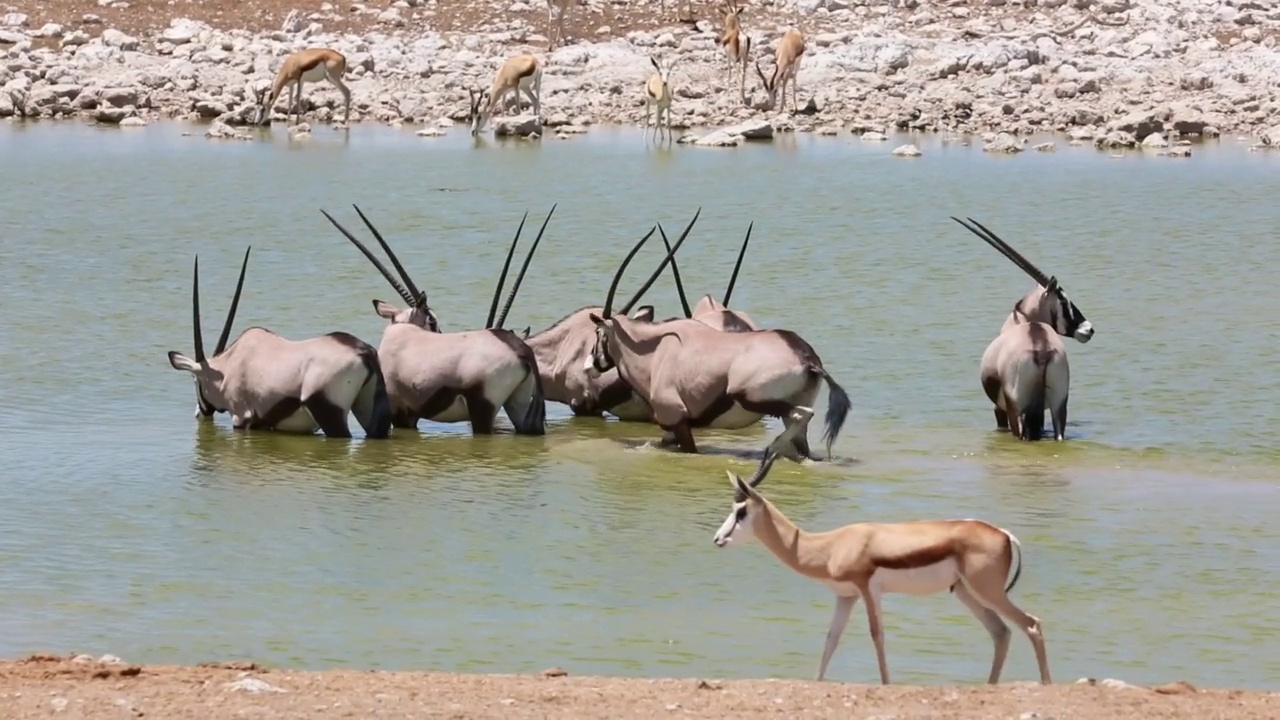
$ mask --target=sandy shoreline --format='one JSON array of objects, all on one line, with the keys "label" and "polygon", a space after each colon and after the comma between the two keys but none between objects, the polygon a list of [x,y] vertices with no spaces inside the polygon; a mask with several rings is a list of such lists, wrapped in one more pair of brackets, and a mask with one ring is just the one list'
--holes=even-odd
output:
[{"label": "sandy shoreline", "polygon": [[[696,24],[660,17],[657,0],[575,5],[565,23],[568,45],[546,54],[546,10],[541,1],[419,0],[363,4],[279,0],[183,2],[152,0],[20,0],[0,5],[0,116],[89,117],[104,123],[138,124],[155,117],[219,118],[233,125],[245,116],[254,91],[269,83],[284,54],[304,46],[332,46],[349,56],[355,120],[446,126],[465,117],[467,88],[486,85],[501,60],[521,50],[539,53],[547,63],[543,86],[543,116],[547,127],[643,122],[641,85],[650,73],[649,55],[680,56],[672,125],[708,127],[767,120],[780,130],[854,132],[912,129],[970,132],[1071,132],[1081,140],[1113,134],[1112,143],[1140,142],[1149,135],[1249,133],[1280,143],[1280,103],[1269,90],[1280,83],[1280,8],[1224,3],[1036,0],[864,3],[860,0],[781,0],[767,7],[749,6],[743,24],[767,70],[780,31],[798,23],[809,40],[798,79],[802,104],[812,97],[817,112],[794,116],[742,106],[728,82],[726,61],[716,42],[720,19],[712,5],[695,4]],[[337,91],[317,85],[308,90],[311,124],[332,121],[341,101]],[[753,72],[747,86],[755,104],[765,99]]]},{"label": "sandy shoreline", "polygon": [[558,668],[535,676],[337,670],[309,671],[264,668],[248,662],[216,663],[194,666],[134,665],[109,657],[35,655],[21,660],[0,661],[0,704],[10,720],[53,716],[194,718],[248,716],[263,718],[351,717],[546,718],[607,718],[673,716],[753,718],[767,717],[842,718],[1106,718],[1110,720],[1181,718],[1245,720],[1280,717],[1280,693],[1239,690],[1203,690],[1181,681],[1151,689],[1110,681],[1045,686],[1019,682],[995,686],[875,686],[778,680],[651,679],[565,676]]}]

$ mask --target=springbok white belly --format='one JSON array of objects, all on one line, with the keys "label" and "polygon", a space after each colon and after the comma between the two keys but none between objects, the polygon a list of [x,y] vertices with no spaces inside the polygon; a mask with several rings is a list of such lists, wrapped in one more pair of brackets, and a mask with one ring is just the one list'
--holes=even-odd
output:
[{"label": "springbok white belly", "polygon": [[915,595],[928,595],[946,591],[959,579],[958,565],[952,557],[941,562],[919,568],[905,569],[887,569],[883,568],[876,570],[871,579],[871,588],[880,593],[897,593]]},{"label": "springbok white belly", "polygon": [[325,63],[322,62],[315,67],[303,73],[302,76],[303,81],[313,83],[321,81],[325,79],[328,71]]}]

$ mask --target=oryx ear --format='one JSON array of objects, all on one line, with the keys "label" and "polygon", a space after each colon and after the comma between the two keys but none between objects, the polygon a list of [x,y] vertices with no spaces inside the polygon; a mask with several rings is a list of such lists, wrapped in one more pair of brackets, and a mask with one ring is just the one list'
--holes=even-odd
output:
[{"label": "oryx ear", "polygon": [[399,312],[397,308],[381,300],[375,299],[372,302],[377,315],[387,320],[393,320]]},{"label": "oryx ear", "polygon": [[174,369],[186,371],[194,373],[200,371],[200,366],[197,362],[178,352],[174,351],[169,351],[168,356],[171,365]]},{"label": "oryx ear", "polygon": [[630,314],[630,319],[646,322],[652,322],[655,315],[655,308],[651,305],[643,305]]},{"label": "oryx ear", "polygon": [[526,339],[529,337],[531,330],[531,326],[526,326],[520,334],[522,339]]},{"label": "oryx ear", "polygon": [[589,316],[591,320],[595,325],[600,326],[604,325],[604,320],[600,316],[595,313],[590,313]]}]

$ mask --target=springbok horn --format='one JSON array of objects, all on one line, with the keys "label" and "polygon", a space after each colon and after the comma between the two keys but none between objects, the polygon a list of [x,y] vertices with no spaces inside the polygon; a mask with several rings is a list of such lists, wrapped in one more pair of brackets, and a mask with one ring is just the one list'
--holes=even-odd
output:
[{"label": "springbok horn", "polygon": [[659,230],[665,247],[668,254],[671,258],[671,266],[681,304],[683,308],[686,318],[691,318],[692,314],[682,282],[680,274],[674,256],[672,256],[672,247],[663,229],[659,226]]},{"label": "springbok horn", "polygon": [[701,211],[700,207],[695,214],[663,261],[648,279],[620,311],[624,314],[629,313],[632,308],[643,296],[662,273],[686,239],[693,226],[697,221]]},{"label": "springbok horn", "polygon": [[656,231],[656,227],[650,230],[632,249],[625,258],[617,270],[610,286],[603,309],[602,317],[606,319],[611,317],[612,306],[618,284],[627,266],[644,244]]},{"label": "springbok horn", "polygon": [[538,235],[529,250],[498,318],[496,327],[502,328],[518,291],[521,285],[534,253],[539,245],[548,223],[558,204],[553,204],[539,231]]},{"label": "springbok horn", "polygon": [[491,304],[485,323],[484,328],[492,328],[502,290],[505,283],[508,272],[519,238],[528,216],[528,210],[524,214],[511,244],[492,297]]},{"label": "springbok horn", "polygon": [[414,306],[416,301],[414,296],[399,282],[375,255],[362,243],[323,209],[321,209],[322,214],[351,242],[356,246],[384,277],[393,288],[410,307]]},{"label": "springbok horn", "polygon": [[193,272],[193,291],[192,295],[193,311],[193,320],[194,340],[195,358],[198,363],[203,363],[206,359],[204,351],[200,316],[199,297],[198,260],[198,253],[195,257]]},{"label": "springbok horn", "polygon": [[420,304],[425,305],[425,294],[419,291],[391,248],[377,229],[365,216],[358,206],[353,204],[354,209],[380,245],[400,275],[405,285],[415,300],[412,304],[416,307]]},{"label": "springbok horn", "polygon": [[[776,452],[770,448],[766,448],[760,463],[752,477],[745,481],[748,486],[754,488],[758,486],[768,474],[774,462],[778,456]],[[747,498],[746,494],[738,489],[735,493],[735,502],[744,502]]]},{"label": "springbok horn", "polygon": [[247,264],[252,246],[248,246],[243,260],[242,266],[228,314],[216,346],[214,356],[216,357],[224,351],[228,342],[240,299],[247,268]]},{"label": "springbok horn", "polygon": [[984,226],[971,218],[967,218],[968,223],[952,216],[954,220],[985,241],[1039,283],[1047,287],[1048,281],[1047,276],[1005,242]]},{"label": "springbok horn", "polygon": [[749,226],[732,274],[723,298],[722,304],[727,308],[746,252],[754,223],[752,220]]}]

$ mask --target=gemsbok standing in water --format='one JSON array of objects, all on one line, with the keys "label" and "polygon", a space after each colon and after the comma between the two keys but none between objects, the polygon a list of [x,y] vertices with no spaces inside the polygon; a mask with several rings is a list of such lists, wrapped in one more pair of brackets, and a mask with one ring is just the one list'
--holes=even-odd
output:
[{"label": "gemsbok standing in water", "polygon": [[212,417],[215,412],[229,412],[236,429],[266,429],[311,434],[318,428],[332,438],[351,438],[346,415],[353,413],[369,438],[381,439],[389,436],[390,420],[387,392],[376,349],[348,333],[338,332],[294,342],[261,327],[248,327],[228,347],[228,341],[241,295],[251,249],[247,249],[230,308],[212,357],[206,357],[202,337],[199,302],[198,255],[194,262],[192,299],[195,359],[174,351],[167,353],[172,367],[191,373],[196,380],[197,417]]},{"label": "gemsbok standing in water", "polygon": [[1043,431],[1045,409],[1050,410],[1055,440],[1065,440],[1070,377],[1066,348],[1060,337],[1073,337],[1081,343],[1088,343],[1094,333],[1093,326],[1068,296],[1055,277],[1047,276],[991,231],[970,217],[967,222],[951,218],[981,238],[1029,275],[1039,285],[1015,303],[999,334],[989,345],[982,356],[979,376],[984,391],[993,404],[997,427],[1023,440],[1039,440]]},{"label": "gemsbok standing in water", "polygon": [[[735,286],[748,245],[754,223],[750,223],[722,301],[718,301],[709,293],[702,296],[694,307],[690,308],[675,257],[671,257],[671,266],[681,304],[686,318],[691,318],[723,332],[746,332],[760,329],[749,315],[744,312],[729,310],[727,306]],[[669,255],[673,249],[664,233],[660,230],[664,245]]]},{"label": "gemsbok standing in water", "polygon": [[890,684],[881,617],[881,597],[889,592],[923,596],[950,590],[987,630],[995,647],[988,683],[998,683],[1007,655],[1011,633],[1003,618],[1015,624],[1027,635],[1034,649],[1042,684],[1052,682],[1040,620],[1020,609],[1007,597],[1022,573],[1022,549],[1012,532],[978,519],[851,524],[825,532],[805,532],[756,490],[772,466],[775,454],[768,450],[753,476],[747,481],[728,471],[734,494],[732,509],[712,540],[717,547],[724,547],[738,536],[754,537],[794,572],[828,586],[836,594],[836,605],[815,679],[822,681],[856,602],[863,599],[882,684]]},{"label": "gemsbok standing in water", "polygon": [[[724,333],[694,319],[677,319],[659,323],[643,323],[612,313],[614,297],[624,270],[652,233],[648,234],[634,246],[615,275],[601,313],[589,316],[596,325],[596,341],[588,363],[593,372],[603,373],[616,366],[622,379],[650,406],[654,420],[665,432],[662,445],[677,445],[682,452],[697,453],[692,429],[702,427],[737,429],[748,427],[766,416],[780,417],[788,430],[796,421],[793,412],[797,407],[813,407],[820,381],[827,381],[829,397],[824,440],[830,458],[831,447],[851,408],[848,395],[825,369],[815,349],[791,330],[766,330]],[[697,218],[696,214],[667,256],[624,309],[651,286],[686,239]],[[783,454],[793,459],[812,458],[805,432],[798,432]]]},{"label": "gemsbok standing in water", "polygon": [[[354,208],[396,269],[403,283],[399,282],[376,256],[328,213],[320,211],[373,264],[408,306],[402,309],[377,299],[373,300],[375,312],[389,322],[377,351],[386,379],[393,425],[400,428],[415,428],[421,418],[442,422],[470,422],[473,435],[492,434],[498,407],[503,407],[517,434],[542,435],[545,431],[545,402],[534,351],[515,333],[494,324],[494,313],[506,274],[497,285],[484,330],[442,333],[436,313],[429,306],[426,293],[417,288],[386,241],[358,207]],[[523,219],[512,245],[518,242],[523,223]]]}]

